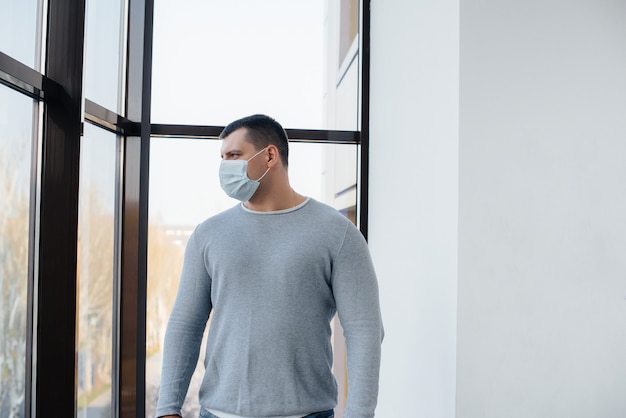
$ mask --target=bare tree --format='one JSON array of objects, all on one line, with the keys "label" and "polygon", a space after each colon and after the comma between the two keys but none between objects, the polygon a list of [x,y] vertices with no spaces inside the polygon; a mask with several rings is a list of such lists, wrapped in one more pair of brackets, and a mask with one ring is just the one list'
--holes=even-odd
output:
[{"label": "bare tree", "polygon": [[148,314],[147,335],[147,342],[148,352],[159,351],[164,334],[165,326],[174,301],[178,285],[184,251],[184,243],[180,243],[169,234],[176,232],[176,228],[171,228],[153,221],[149,224],[148,237],[148,291],[147,310]]},{"label": "bare tree", "polygon": [[0,153],[0,165],[5,169],[0,180],[0,256],[0,287],[1,291],[0,320],[0,416],[14,418],[23,416],[24,401],[26,345],[26,311],[28,260],[28,190],[20,186],[19,171],[15,164],[9,164],[4,155]]},{"label": "bare tree", "polygon": [[[91,395],[111,385],[112,367],[112,337],[113,333],[112,310],[113,306],[114,214],[97,192],[97,188],[83,182],[81,186],[81,203],[79,224],[77,273],[79,294],[77,303],[79,368],[82,397],[91,400]],[[0,165],[3,169],[0,178],[0,307],[0,417],[21,418],[24,412],[26,336],[29,212],[28,188],[24,186],[23,174],[17,164],[9,164],[0,149]],[[168,317],[176,295],[186,240],[174,239],[168,234],[177,229],[153,222],[149,225],[149,245],[147,350],[149,355],[160,350]],[[158,389],[158,381],[154,389]]]},{"label": "bare tree", "polygon": [[99,194],[97,188],[86,182],[81,187],[78,236],[78,333],[79,371],[79,407],[84,406],[84,399],[89,399],[93,391],[100,391],[111,386],[112,366],[112,332],[114,264],[114,220],[113,207],[108,209]]},{"label": "bare tree", "polygon": [[[190,228],[185,226],[177,227],[165,224],[157,219],[151,219],[149,226],[148,251],[148,287],[147,344],[148,354],[155,354],[160,352],[168,319],[172,308],[178,287],[185,248]],[[157,402],[160,383],[160,356],[155,356],[147,360],[148,371],[146,385],[146,417],[153,417],[155,413],[155,407]],[[196,416],[200,410],[195,397],[199,388],[202,375],[198,370],[191,382],[191,387],[183,408],[183,416]]]}]

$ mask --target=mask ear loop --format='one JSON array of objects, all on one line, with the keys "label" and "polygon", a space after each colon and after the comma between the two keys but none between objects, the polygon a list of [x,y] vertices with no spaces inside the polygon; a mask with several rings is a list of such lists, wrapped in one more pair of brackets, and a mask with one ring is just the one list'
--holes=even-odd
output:
[{"label": "mask ear loop", "polygon": [[260,179],[261,181],[263,177],[264,178],[269,171],[270,169],[270,167],[268,167],[264,174],[258,179],[255,181],[260,182]]},{"label": "mask ear loop", "polygon": [[[267,146],[261,150],[249,159],[246,161],[248,162],[250,161],[260,154],[266,150],[269,146]],[[269,171],[270,169],[270,167],[267,168],[267,169],[261,177],[254,181],[258,182],[264,178]]]},{"label": "mask ear loop", "polygon": [[257,156],[266,150],[269,146],[266,147],[262,149],[254,155],[249,159],[247,160],[248,162],[255,158]]}]

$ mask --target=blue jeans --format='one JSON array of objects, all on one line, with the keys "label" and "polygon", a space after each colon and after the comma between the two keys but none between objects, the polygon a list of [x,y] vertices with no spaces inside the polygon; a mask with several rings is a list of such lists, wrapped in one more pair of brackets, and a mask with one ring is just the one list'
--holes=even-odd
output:
[{"label": "blue jeans", "polygon": [[[302,418],[333,418],[334,416],[334,412],[332,409],[326,411],[318,412],[310,414]],[[202,408],[199,417],[202,418],[220,418],[207,411],[206,409]]]}]

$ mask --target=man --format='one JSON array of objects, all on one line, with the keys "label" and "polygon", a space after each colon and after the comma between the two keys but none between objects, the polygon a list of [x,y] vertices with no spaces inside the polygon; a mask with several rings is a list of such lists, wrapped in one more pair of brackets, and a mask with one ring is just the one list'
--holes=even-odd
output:
[{"label": "man", "polygon": [[331,319],[338,313],[347,341],[349,392],[345,418],[373,418],[377,399],[381,341],[383,332],[379,306],[377,282],[365,240],[353,224],[331,207],[299,194],[290,186],[288,174],[288,145],[286,133],[276,121],[264,115],[254,115],[230,123],[222,133],[220,181],[225,193],[243,202],[201,223],[192,234],[187,245],[179,290],[166,332],[161,386],[156,416],[178,417],[198,358],[203,332],[210,314],[211,320],[205,358],[205,372],[200,390],[201,417],[236,418],[331,418],[337,402],[337,384],[332,374]]}]

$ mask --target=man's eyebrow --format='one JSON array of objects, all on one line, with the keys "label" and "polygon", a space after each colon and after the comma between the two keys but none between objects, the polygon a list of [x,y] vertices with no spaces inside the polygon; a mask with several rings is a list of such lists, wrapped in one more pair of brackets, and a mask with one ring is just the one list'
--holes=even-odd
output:
[{"label": "man's eyebrow", "polygon": [[224,155],[231,155],[235,153],[240,154],[242,153],[242,151],[238,149],[231,149],[233,150],[229,150],[221,154]]}]

